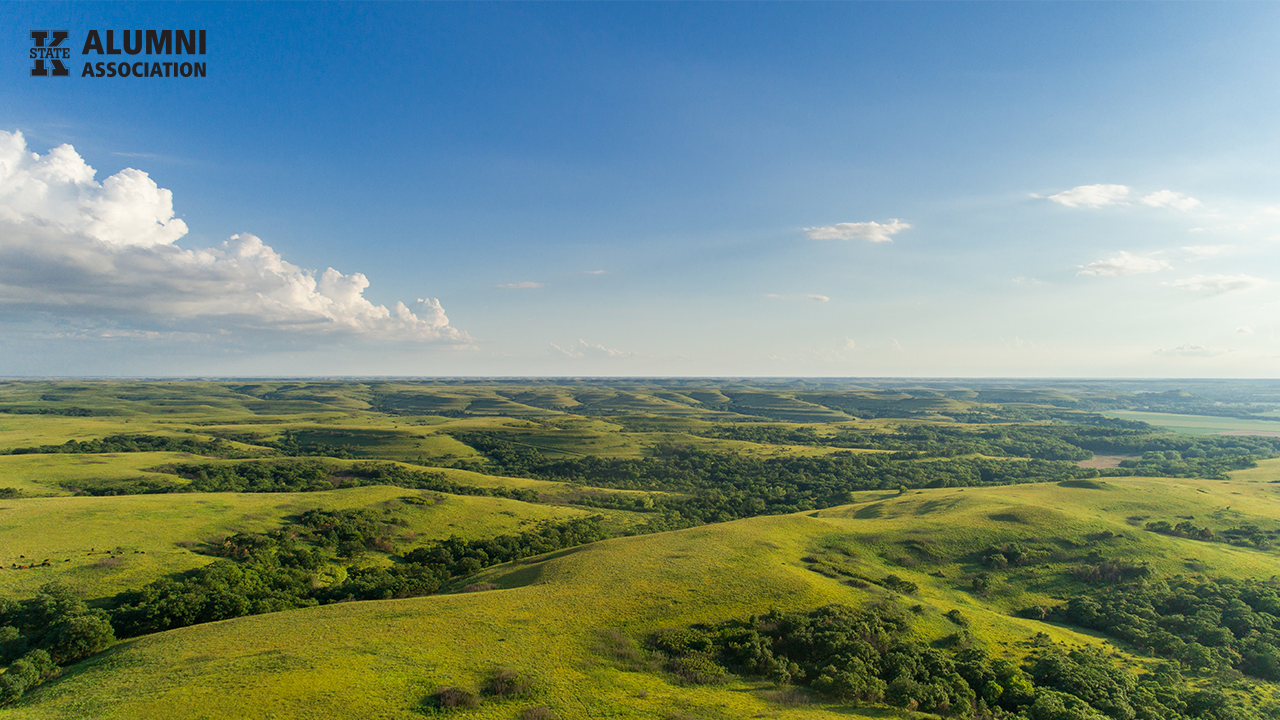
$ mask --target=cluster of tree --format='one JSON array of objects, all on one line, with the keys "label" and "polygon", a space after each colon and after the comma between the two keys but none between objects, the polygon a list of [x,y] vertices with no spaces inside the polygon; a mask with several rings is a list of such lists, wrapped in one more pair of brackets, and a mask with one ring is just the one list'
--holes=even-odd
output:
[{"label": "cluster of tree", "polygon": [[1280,531],[1273,530],[1265,531],[1253,524],[1247,524],[1222,530],[1216,533],[1208,526],[1198,527],[1190,519],[1173,524],[1164,520],[1147,522],[1144,529],[1156,533],[1208,542],[1223,542],[1234,545],[1264,550],[1269,549]]},{"label": "cluster of tree", "polygon": [[1250,388],[1249,392],[1240,394],[1227,391],[1225,395],[1220,391],[1214,395],[1219,395],[1222,399],[1209,398],[1178,390],[1139,393],[1118,403],[1116,407],[1123,407],[1153,412],[1243,418],[1256,418],[1256,413],[1274,409],[1274,405],[1270,403],[1260,403],[1256,400],[1265,397],[1265,393],[1260,393],[1257,388]]},{"label": "cluster of tree", "polygon": [[230,457],[238,454],[234,447],[222,439],[203,440],[198,438],[136,434],[118,434],[101,438],[80,441],[70,440],[63,444],[15,448],[6,452],[13,455],[30,454],[82,453],[87,454],[145,452],[181,452],[216,457]]},{"label": "cluster of tree", "polygon": [[1161,521],[1146,522],[1145,529],[1156,533],[1205,541],[1213,541],[1216,537],[1209,527],[1197,527],[1189,520],[1184,520],[1172,526],[1168,521]]},{"label": "cluster of tree", "polygon": [[1099,558],[1099,562],[1078,566],[1072,572],[1072,576],[1079,581],[1091,584],[1103,584],[1128,583],[1147,579],[1154,576],[1154,571],[1146,561],[1134,562],[1123,560],[1104,560]]},{"label": "cluster of tree", "polygon": [[299,523],[268,534],[236,534],[214,548],[221,559],[176,578],[167,578],[116,596],[109,604],[111,622],[118,636],[129,637],[228,618],[343,601],[399,598],[433,594],[451,580],[465,577],[493,565],[607,538],[601,515],[542,524],[518,534],[468,541],[453,537],[410,551],[390,565],[363,566],[351,560],[365,550],[394,551],[392,532],[398,523],[389,515],[366,510],[327,511],[315,510],[304,513]]},{"label": "cluster of tree", "polygon": [[779,445],[818,445],[822,441],[813,427],[780,425],[757,423],[725,423],[707,427],[691,428],[688,433],[703,437]]},{"label": "cluster of tree", "polygon": [[849,429],[823,441],[824,446],[890,450],[930,457],[953,457],[972,454],[1006,457],[1033,458],[1047,460],[1078,461],[1093,458],[1092,452],[1066,442],[1045,426],[1001,425],[978,429],[946,424],[918,424],[901,426],[891,433],[866,433]]},{"label": "cluster of tree", "polygon": [[991,546],[979,554],[981,564],[989,569],[1002,570],[1011,566],[1018,566],[1035,564],[1048,559],[1049,554],[1043,550],[1026,547],[1020,543],[1015,541],[996,546]]},{"label": "cluster of tree", "polygon": [[1076,597],[1051,612],[1051,618],[1103,632],[1163,658],[1176,661],[1184,667],[1209,671],[1230,668],[1270,681],[1280,681],[1280,581],[1219,579],[1207,581],[1176,578],[1165,583],[1130,584]]},{"label": "cluster of tree", "polygon": [[116,639],[105,611],[91,609],[64,587],[54,584],[46,584],[35,597],[23,600],[0,599],[0,663],[8,667],[0,677],[0,703],[8,703],[20,697],[27,691],[57,674],[59,665],[68,665],[105,649]]},{"label": "cluster of tree", "polygon": [[677,492],[678,496],[623,497],[616,495],[584,496],[576,502],[590,506],[637,510],[654,514],[645,530],[658,531],[767,514],[781,514],[829,507],[849,502],[850,491],[926,487],[955,487],[1054,481],[1069,478],[1097,477],[1097,470],[1081,468],[1069,461],[1003,460],[978,457],[956,458],[946,462],[903,460],[877,453],[834,453],[826,456],[759,458],[729,453],[709,452],[679,445],[659,445],[649,458],[604,458],[593,456],[551,461],[533,448],[517,445],[496,433],[455,433],[456,438],[485,453],[493,463],[483,467],[487,472],[576,483],[596,487]]},{"label": "cluster of tree", "polygon": [[96,413],[91,409],[79,407],[68,407],[60,408],[20,406],[11,406],[0,406],[0,413],[23,415],[53,415],[73,417],[88,417],[106,413]]},{"label": "cluster of tree", "polygon": [[441,473],[410,469],[393,463],[362,463],[339,469],[320,460],[272,460],[223,464],[203,463],[179,463],[148,468],[153,471],[186,478],[190,483],[178,483],[156,478],[110,479],[91,481],[77,481],[71,489],[81,494],[110,495],[190,492],[308,492],[376,485],[387,485],[460,495],[501,497],[531,502],[539,500],[537,493],[527,489],[478,487],[453,482]]},{"label": "cluster of tree", "polygon": [[878,703],[951,717],[1014,718],[1021,720],[1261,720],[1256,711],[1216,690],[1191,691],[1175,666],[1162,666],[1157,673],[1136,677],[1097,649],[1061,647],[1042,635],[1025,663],[990,656],[968,636],[948,649],[933,647],[913,634],[907,616],[890,605],[860,609],[835,604],[804,613],[773,612],[743,621],[665,631],[650,637],[649,646],[666,658],[665,667],[684,682],[705,683],[724,681],[729,671],[805,686],[827,697],[854,702]]},{"label": "cluster of tree", "polygon": [[177,475],[190,481],[186,489],[193,492],[231,492],[254,493],[279,492],[310,492],[363,485],[356,476],[340,476],[332,465],[316,460],[285,460],[279,461],[244,462],[231,464],[191,463],[176,463],[150,469],[155,472]]},{"label": "cluster of tree", "polygon": [[1104,427],[1081,425],[1055,425],[1047,427],[1065,442],[1099,454],[1141,456],[1121,462],[1121,468],[1130,470],[1127,474],[1175,477],[1199,477],[1223,479],[1227,471],[1253,467],[1257,458],[1280,455],[1280,437],[1248,436],[1192,435],[1154,432],[1149,428]]},{"label": "cluster of tree", "polygon": [[362,454],[353,445],[336,445],[329,443],[310,442],[302,440],[293,430],[287,430],[276,439],[270,440],[260,433],[237,433],[220,431],[215,434],[224,439],[274,450],[284,455],[294,457],[318,456],[345,459],[354,459]]},{"label": "cluster of tree", "polygon": [[1223,478],[1228,471],[1253,467],[1257,458],[1280,454],[1280,438],[1244,436],[1192,436],[1161,433],[1147,424],[1092,415],[1072,416],[1072,422],[1041,425],[1000,425],[978,428],[952,424],[916,424],[899,426],[894,432],[876,432],[845,429],[831,436],[819,436],[812,428],[747,424],[723,424],[689,431],[697,435],[772,444],[802,444],[855,449],[894,450],[896,460],[917,457],[953,457],[976,454],[991,456],[1070,461],[1088,460],[1096,453],[1140,456],[1121,461],[1121,469],[1108,474],[1137,474],[1176,477]]},{"label": "cluster of tree", "polygon": [[609,537],[602,524],[603,517],[598,515],[585,518],[576,518],[556,523],[542,523],[533,529],[514,535],[502,535],[488,539],[468,541],[455,537],[413,550],[402,557],[405,562],[443,568],[452,576],[464,576],[472,574],[485,567],[605,539]]}]

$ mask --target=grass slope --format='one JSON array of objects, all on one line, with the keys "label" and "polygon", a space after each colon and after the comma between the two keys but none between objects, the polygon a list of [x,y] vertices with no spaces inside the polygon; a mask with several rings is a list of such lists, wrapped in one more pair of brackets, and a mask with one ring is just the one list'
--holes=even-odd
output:
[{"label": "grass slope", "polygon": [[[33,693],[8,713],[18,719],[259,717],[420,718],[422,698],[441,685],[477,689],[485,674],[501,666],[514,668],[534,679],[536,693],[527,701],[486,704],[456,717],[510,718],[527,705],[544,704],[564,718],[752,717],[809,718],[881,716],[885,714],[817,702],[801,707],[778,706],[761,684],[738,681],[723,686],[693,687],[672,684],[657,674],[624,670],[599,649],[603,629],[637,639],[656,629],[835,602],[858,603],[890,597],[888,590],[848,579],[857,574],[876,580],[892,572],[920,586],[904,604],[921,604],[920,633],[935,638],[956,631],[942,613],[958,608],[995,651],[1017,655],[1030,636],[1042,630],[1061,642],[1098,643],[1098,638],[1046,623],[1009,616],[1020,606],[1054,600],[1059,591],[1052,562],[1039,573],[1023,567],[1000,576],[986,595],[971,593],[965,579],[979,568],[973,555],[991,544],[1011,541],[1099,547],[1110,557],[1148,558],[1162,575],[1211,568],[1213,574],[1266,577],[1280,573],[1280,554],[1158,535],[1135,526],[1141,516],[1193,515],[1205,523],[1253,522],[1269,528],[1280,524],[1280,496],[1270,481],[1280,470],[1276,464],[1234,481],[1115,479],[1093,488],[1039,485],[860,494],[858,503],[822,511],[745,520],[663,534],[611,540],[491,569],[477,580],[495,583],[496,590],[404,600],[346,604],[246,618],[182,629],[123,643]],[[1090,541],[1105,531],[1113,534],[1105,541]]]},{"label": "grass slope", "polygon": [[[454,535],[470,540],[512,532],[539,520],[565,518],[592,514],[582,509],[532,504],[498,498],[452,496],[393,487],[375,486],[322,492],[255,494],[218,493],[93,497],[23,498],[0,501],[0,595],[29,598],[42,584],[57,580],[89,599],[105,598],[164,576],[204,566],[214,558],[195,551],[236,532],[263,532],[274,530],[309,509],[393,509],[409,523],[401,530],[402,550]],[[420,506],[400,503],[402,497],[421,497],[433,500]],[[20,570],[12,566],[34,564],[38,567]],[[47,558],[52,566],[39,566]],[[367,561],[379,562],[376,554]]]}]

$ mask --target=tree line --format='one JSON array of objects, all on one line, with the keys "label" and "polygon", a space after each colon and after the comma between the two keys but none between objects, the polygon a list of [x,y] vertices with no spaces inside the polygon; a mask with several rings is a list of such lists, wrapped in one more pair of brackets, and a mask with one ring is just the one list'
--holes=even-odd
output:
[{"label": "tree line", "polygon": [[[807,688],[826,697],[846,702],[882,704],[949,717],[1022,720],[1262,720],[1264,714],[1246,699],[1231,696],[1216,688],[1194,690],[1174,664],[1159,665],[1154,672],[1134,675],[1098,649],[1058,645],[1042,633],[1024,662],[990,655],[964,627],[950,638],[950,648],[924,642],[913,631],[911,617],[892,603],[864,608],[832,605],[805,612],[779,612],[713,625],[699,625],[660,632],[649,638],[649,647],[664,660],[664,668],[680,681],[692,683],[724,682],[730,671]],[[966,624],[963,614],[953,610],[946,617],[956,624]]]}]

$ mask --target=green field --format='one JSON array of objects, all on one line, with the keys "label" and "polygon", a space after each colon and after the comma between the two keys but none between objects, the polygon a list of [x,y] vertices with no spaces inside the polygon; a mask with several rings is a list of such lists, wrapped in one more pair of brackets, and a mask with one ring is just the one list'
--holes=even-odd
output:
[{"label": "green field", "polygon": [[[715,688],[678,686],[651,674],[623,671],[597,652],[599,630],[617,629],[633,639],[661,628],[764,612],[775,606],[813,606],[832,602],[859,603],[886,597],[884,590],[858,590],[815,571],[802,559],[834,544],[856,552],[841,558],[868,575],[895,573],[919,584],[925,632],[939,637],[949,631],[941,613],[958,607],[995,647],[1011,653],[1038,631],[1070,643],[1097,643],[1096,637],[1010,616],[1012,609],[1049,598],[1056,588],[999,587],[990,598],[978,598],[956,585],[966,563],[945,562],[903,567],[904,543],[926,541],[942,555],[962,555],[967,548],[1008,539],[1047,536],[1077,540],[1106,529],[1122,534],[1126,552],[1148,557],[1164,572],[1186,572],[1187,557],[1225,574],[1268,577],[1280,572],[1280,557],[1141,532],[1125,519],[1131,515],[1174,512],[1210,513],[1234,504],[1244,519],[1280,524],[1280,496],[1273,486],[1247,482],[1133,480],[1109,482],[1103,491],[1043,485],[996,489],[935,490],[877,498],[816,513],[748,520],[658,535],[612,540],[492,570],[480,578],[497,584],[497,590],[408,600],[350,604],[233,620],[125,642],[37,694],[35,703],[10,711],[14,718],[113,717],[261,717],[266,715],[411,718],[427,692],[440,685],[478,686],[487,670],[506,665],[538,679],[535,700],[565,717],[658,717],[684,709],[697,717],[750,717],[760,712],[799,717],[850,716],[841,706],[786,709],[768,701],[769,685],[739,682]],[[510,718],[517,706],[500,703],[467,717]]]},{"label": "green field", "polygon": [[1193,434],[1220,434],[1224,433],[1273,435],[1280,432],[1280,422],[1274,421],[1211,416],[1129,411],[1110,411],[1107,415],[1119,418],[1144,422],[1178,432]]},{"label": "green field", "polygon": [[[1159,667],[1148,652],[1094,630],[1026,614],[1108,587],[1080,579],[1090,567],[1136,567],[1151,588],[1173,579],[1263,581],[1280,575],[1280,445],[1267,438],[1214,435],[1265,426],[1267,421],[1131,411],[1123,407],[1152,401],[1129,388],[788,383],[472,381],[258,382],[0,382],[0,592],[12,604],[58,582],[91,605],[113,612],[119,595],[161,580],[180,582],[214,563],[248,563],[215,557],[233,536],[317,543],[311,589],[319,593],[365,570],[405,568],[413,551],[531,533],[597,515],[607,539],[472,566],[425,596],[331,603],[201,623],[118,641],[21,696],[3,712],[13,718],[514,718],[539,705],[558,718],[937,717],[881,700],[842,699],[735,671],[722,684],[681,681],[648,642],[655,632],[832,604],[892,608],[911,619],[911,636],[942,650],[960,641],[1026,664],[1044,641],[1104,648],[1116,667],[1136,678]],[[1186,690],[1217,688],[1253,709],[1237,720],[1271,719],[1280,685],[1227,668],[1212,673],[1185,667]],[[450,685],[475,692],[499,669],[512,670],[531,683],[527,695],[448,712],[429,706],[434,692]],[[372,519],[384,535],[352,550],[316,539],[303,523],[313,510]],[[991,553],[1017,545],[1036,561],[993,566]],[[270,491],[228,491],[218,484],[269,475]],[[1125,467],[1080,468],[1094,454],[1128,457]],[[1150,423],[1113,428],[1107,416]],[[1080,408],[1106,404],[1104,416]]]}]

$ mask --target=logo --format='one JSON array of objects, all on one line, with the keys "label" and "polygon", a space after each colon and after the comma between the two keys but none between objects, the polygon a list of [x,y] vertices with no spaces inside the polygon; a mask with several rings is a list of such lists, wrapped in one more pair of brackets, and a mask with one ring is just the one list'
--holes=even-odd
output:
[{"label": "logo", "polygon": [[[78,32],[73,40],[70,31],[30,30],[32,45],[29,56],[33,62],[30,72],[31,77],[71,77],[72,50],[83,36],[83,47],[79,53],[83,66],[78,77],[105,78],[205,78],[207,74],[207,31],[203,29],[126,29],[122,31],[91,29],[82,35]],[[102,55],[101,62],[93,61]]]},{"label": "logo", "polygon": [[33,42],[29,57],[35,61],[31,71],[31,77],[70,77],[70,72],[68,66],[64,61],[71,61],[71,51],[69,46],[63,46],[69,36],[69,31],[31,31],[30,35]]}]

